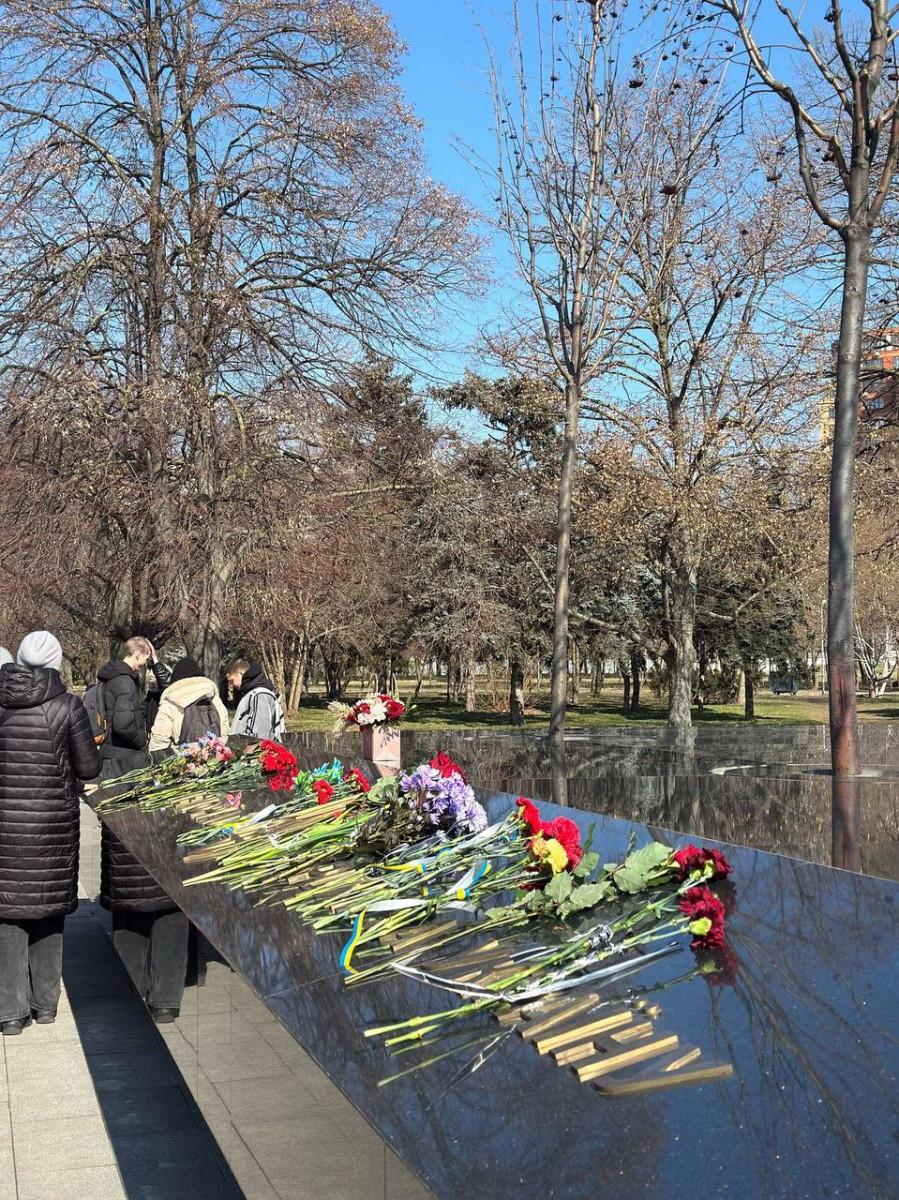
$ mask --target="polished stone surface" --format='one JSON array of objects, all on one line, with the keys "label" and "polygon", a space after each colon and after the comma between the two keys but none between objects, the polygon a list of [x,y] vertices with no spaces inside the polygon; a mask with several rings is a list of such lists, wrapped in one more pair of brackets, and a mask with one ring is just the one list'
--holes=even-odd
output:
[{"label": "polished stone surface", "polygon": [[[730,849],[736,887],[728,928],[739,965],[733,977],[698,976],[688,947],[634,978],[634,986],[658,989],[659,1027],[735,1068],[730,1080],[614,1100],[599,1094],[513,1036],[476,1073],[456,1078],[466,1056],[451,1058],[382,1088],[378,1081],[408,1064],[362,1033],[370,1025],[447,1007],[446,995],[399,977],[360,988],[347,988],[336,969],[340,937],[316,937],[281,906],[255,907],[251,898],[217,884],[185,888],[175,838],[190,822],[170,812],[146,814],[131,810],[106,819],[359,1111],[438,1197],[513,1200],[529,1195],[585,1200],[669,1197],[673,1191],[739,1198],[893,1197],[899,1192],[895,1021],[899,966],[895,934],[898,888],[889,882],[748,849]],[[603,857],[620,857],[632,832],[646,841],[648,828],[603,815],[570,812],[585,831],[592,821]],[[512,803],[512,795],[483,795],[495,817]],[[309,763],[325,756],[322,742],[308,747]],[[263,790],[246,803],[260,807],[269,797]]]},{"label": "polished stone surface", "polygon": [[[845,843],[835,836],[827,732],[824,726],[700,726],[687,742],[663,727],[627,726],[575,733],[566,738],[564,763],[554,762],[546,738],[532,733],[480,731],[470,733],[404,734],[402,748],[403,763],[410,765],[430,756],[438,739],[480,786],[548,799],[557,798],[578,809],[612,815],[662,829],[711,838],[899,880],[899,723],[871,722],[860,727],[862,756],[866,774],[854,785],[848,824],[853,840],[852,854],[847,856]],[[291,740],[311,753],[353,753],[353,738],[325,739],[320,735],[297,735]],[[561,774],[565,794],[559,797],[558,778]]]}]

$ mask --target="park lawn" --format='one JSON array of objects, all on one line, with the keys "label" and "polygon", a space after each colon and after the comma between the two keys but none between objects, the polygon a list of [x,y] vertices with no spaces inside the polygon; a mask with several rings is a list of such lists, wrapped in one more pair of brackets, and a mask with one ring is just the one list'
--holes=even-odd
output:
[{"label": "park lawn", "polygon": [[[567,725],[570,729],[605,728],[615,726],[665,724],[666,707],[650,693],[638,714],[632,716],[621,713],[622,694],[619,688],[606,687],[598,698],[585,698],[582,703],[568,708]],[[445,696],[433,692],[422,694],[403,724],[410,729],[510,729],[507,714],[480,709],[468,714],[461,703],[447,703]],[[808,691],[795,696],[775,696],[764,692],[755,694],[756,724],[811,724],[828,722],[827,697]],[[305,697],[301,709],[287,721],[290,731],[326,731],[332,728],[333,720],[322,697]],[[859,720],[899,720],[899,694],[895,693],[872,700],[859,695]],[[707,705],[703,711],[693,708],[693,721],[698,724],[744,723],[742,705]],[[528,709],[525,727],[534,731],[545,730],[548,719],[548,707]],[[413,689],[400,681],[400,696],[405,699]]]}]

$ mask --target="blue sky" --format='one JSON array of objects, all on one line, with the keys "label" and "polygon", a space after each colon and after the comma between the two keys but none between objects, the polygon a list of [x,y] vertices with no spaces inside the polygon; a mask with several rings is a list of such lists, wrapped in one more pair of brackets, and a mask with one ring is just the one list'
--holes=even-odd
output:
[{"label": "blue sky", "polygon": [[[398,33],[407,46],[402,82],[406,96],[424,123],[423,139],[432,176],[462,194],[481,211],[490,205],[476,171],[455,145],[460,139],[492,162],[494,144],[490,128],[492,112],[486,73],[487,53],[479,22],[498,56],[513,43],[511,25],[502,8],[477,3],[477,17],[473,11],[474,2],[451,0],[431,3],[426,0],[382,0],[382,7],[391,15]],[[479,302],[454,315],[455,340],[460,348],[476,339],[479,324],[489,318],[502,288],[500,284]],[[428,365],[434,373],[447,379],[457,378],[473,361],[464,350],[453,350]],[[497,260],[502,257],[501,247],[497,247]]]}]

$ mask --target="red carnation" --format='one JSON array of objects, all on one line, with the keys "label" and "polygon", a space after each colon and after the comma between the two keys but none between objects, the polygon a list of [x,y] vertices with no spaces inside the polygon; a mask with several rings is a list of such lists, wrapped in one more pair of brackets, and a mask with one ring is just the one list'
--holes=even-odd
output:
[{"label": "red carnation", "polygon": [[295,779],[299,772],[299,766],[296,758],[284,745],[268,740],[261,742],[262,753],[260,761],[263,773],[269,777],[269,785],[272,791],[289,790],[293,787]]},{"label": "red carnation", "polygon": [[430,760],[429,765],[433,769],[437,770],[442,778],[449,778],[455,774],[459,775],[464,782],[468,782],[460,766],[452,760],[446,752],[440,751],[435,757]]},{"label": "red carnation", "polygon": [[713,862],[714,871],[711,877],[714,880],[724,879],[731,873],[732,867],[724,855],[719,851],[715,849],[709,849],[706,851],[709,861]]},{"label": "red carnation", "polygon": [[578,865],[583,855],[583,849],[580,842],[580,830],[576,823],[571,819],[561,816],[543,825],[544,837],[553,838],[563,846],[568,856],[570,870]]},{"label": "red carnation", "polygon": [[[730,873],[732,868],[722,853],[717,850],[698,847],[694,845],[687,845],[674,852],[672,858],[679,868],[679,877],[681,881],[686,880],[695,872],[710,880],[723,879]],[[709,863],[713,867],[710,874],[706,868]]]},{"label": "red carnation", "polygon": [[354,712],[364,714],[370,713],[370,705],[364,701],[359,701],[354,707]]},{"label": "red carnation", "polygon": [[404,704],[395,698],[390,697],[386,697],[384,701],[388,720],[399,720],[403,715],[405,708]]},{"label": "red carnation", "polygon": [[345,773],[342,780],[346,783],[353,783],[358,789],[364,793],[368,793],[371,787],[371,783],[362,771],[358,768],[353,768]]},{"label": "red carnation", "polygon": [[535,835],[541,832],[543,828],[543,823],[539,815],[539,811],[534,803],[522,796],[517,799],[516,803],[520,811],[519,815],[532,834]]},{"label": "red carnation", "polygon": [[330,783],[323,779],[316,780],[311,786],[317,797],[317,801],[319,805],[326,804],[331,799],[334,793],[334,789]]},{"label": "red carnation", "polygon": [[682,897],[679,904],[680,910],[688,917],[690,929],[693,935],[692,949],[719,948],[725,945],[724,929],[725,915],[724,907],[719,898],[706,887],[698,887],[689,889]]}]

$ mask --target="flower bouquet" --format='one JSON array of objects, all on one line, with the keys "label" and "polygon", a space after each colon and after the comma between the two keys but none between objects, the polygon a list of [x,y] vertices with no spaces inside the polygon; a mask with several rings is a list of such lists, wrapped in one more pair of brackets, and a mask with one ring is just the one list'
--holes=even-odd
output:
[{"label": "flower bouquet", "polygon": [[170,806],[211,787],[222,787],[228,790],[247,785],[260,776],[260,745],[251,745],[242,749],[229,747],[221,737],[210,732],[196,742],[178,745],[169,757],[100,784],[96,791],[100,798],[96,807],[98,812],[109,812],[136,805],[152,810]]},{"label": "flower bouquet", "polygon": [[[488,909],[484,920],[469,929],[472,934],[487,934],[490,956],[477,961],[478,951],[441,959],[427,970],[412,964],[421,951],[395,945],[393,967],[401,973],[457,994],[468,1001],[456,1008],[369,1030],[367,1036],[388,1035],[388,1045],[403,1044],[440,1034],[456,1022],[480,1012],[498,1012],[505,1007],[531,1003],[554,994],[628,974],[676,948],[678,935],[690,935],[692,949],[709,962],[725,953],[725,906],[708,885],[727,878],[731,866],[719,851],[690,846],[675,851],[655,841],[636,850],[631,844],[622,863],[606,863],[595,879],[590,875],[599,858],[583,851],[564,817],[545,823],[530,800],[518,800],[518,819],[526,844],[525,881],[512,904]],[[560,921],[578,915],[575,931],[560,938],[520,945],[516,932],[498,943],[494,935],[497,923],[515,926],[541,916]],[[440,942],[427,945],[429,952],[440,948]],[[600,906],[604,920],[596,920]]]},{"label": "flower bouquet", "polygon": [[335,718],[334,732],[338,734],[352,728],[358,728],[362,735],[362,752],[365,759],[398,768],[400,764],[400,740],[398,724],[405,714],[405,704],[387,693],[370,693],[351,705],[336,701],[329,704],[329,710]]}]

